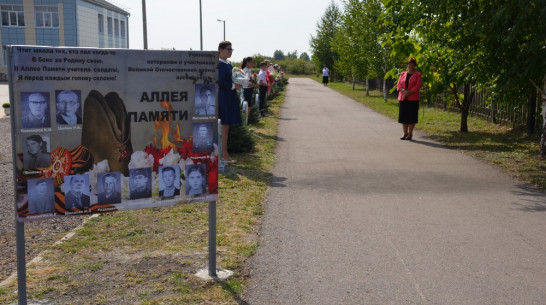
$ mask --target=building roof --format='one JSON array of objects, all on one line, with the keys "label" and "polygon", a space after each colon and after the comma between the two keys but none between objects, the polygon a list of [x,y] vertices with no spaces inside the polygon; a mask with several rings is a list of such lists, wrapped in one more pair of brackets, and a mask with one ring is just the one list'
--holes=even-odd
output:
[{"label": "building roof", "polygon": [[119,13],[128,16],[130,16],[130,13],[124,10],[119,7],[112,4],[104,0],[83,0],[83,1],[102,7]]}]

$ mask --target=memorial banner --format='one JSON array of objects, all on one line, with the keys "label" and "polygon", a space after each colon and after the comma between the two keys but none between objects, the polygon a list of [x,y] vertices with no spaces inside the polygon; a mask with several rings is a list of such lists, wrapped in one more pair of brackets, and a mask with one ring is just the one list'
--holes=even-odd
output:
[{"label": "memorial banner", "polygon": [[17,219],[25,221],[57,217],[172,205],[181,202],[217,201],[218,197],[218,145],[217,95],[218,53],[210,51],[155,51],[143,50],[10,46],[9,50],[14,160],[17,174],[16,187]]}]

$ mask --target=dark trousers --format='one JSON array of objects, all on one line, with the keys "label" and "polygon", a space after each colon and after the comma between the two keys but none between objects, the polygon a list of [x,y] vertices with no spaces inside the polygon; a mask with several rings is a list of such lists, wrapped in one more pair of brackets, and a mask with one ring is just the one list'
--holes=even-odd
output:
[{"label": "dark trousers", "polygon": [[252,100],[253,88],[244,88],[243,91],[244,100],[247,101],[249,107],[251,107],[253,106],[255,102]]},{"label": "dark trousers", "polygon": [[259,110],[262,111],[266,108],[266,102],[265,102],[268,86],[260,86],[259,89]]}]

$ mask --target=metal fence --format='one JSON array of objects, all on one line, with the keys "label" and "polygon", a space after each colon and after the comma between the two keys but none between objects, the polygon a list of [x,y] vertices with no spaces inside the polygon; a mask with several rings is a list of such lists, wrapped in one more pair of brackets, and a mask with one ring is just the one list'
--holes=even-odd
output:
[{"label": "metal fence", "polygon": [[[543,125],[541,93],[537,90],[535,97],[533,98],[534,104],[529,97],[521,106],[513,106],[496,104],[493,98],[488,94],[486,90],[477,90],[474,94],[473,99],[469,108],[469,114],[479,116],[492,122],[510,126],[519,130],[525,130],[534,134],[540,134]],[[440,95],[433,99],[420,101],[425,105],[440,108],[448,111],[461,112],[455,103],[450,103]],[[370,90],[383,90],[383,79],[369,79],[368,84]],[[395,84],[395,80],[387,79],[387,89],[390,90]],[[361,80],[356,83],[361,85],[365,85],[365,81]],[[458,91],[462,94],[462,86]]]},{"label": "metal fence", "polygon": [[[542,104],[541,95],[538,91],[534,96],[529,98],[521,105],[517,106],[503,105],[496,104],[493,98],[489,96],[486,90],[477,90],[474,94],[469,110],[470,114],[484,118],[492,122],[511,126],[516,129],[523,130],[536,134],[540,134],[543,122],[542,111]],[[441,96],[437,96],[435,99],[424,101],[427,105],[436,107],[451,111],[460,112],[459,107],[454,103],[450,104]]]}]

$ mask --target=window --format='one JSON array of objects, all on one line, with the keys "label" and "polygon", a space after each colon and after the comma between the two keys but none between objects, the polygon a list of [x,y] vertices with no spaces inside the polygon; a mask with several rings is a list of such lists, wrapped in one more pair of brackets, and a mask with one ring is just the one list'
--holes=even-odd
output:
[{"label": "window", "polygon": [[111,17],[107,17],[107,26],[108,34],[111,35],[113,34],[113,28],[112,19]]},{"label": "window", "polygon": [[102,14],[98,14],[98,29],[99,33],[104,33],[104,16]]},{"label": "window", "polygon": [[58,8],[55,6],[36,6],[35,9],[36,18],[35,19],[36,27],[59,27],[59,17]]},{"label": "window", "polygon": [[121,37],[125,38],[126,32],[125,25],[125,21],[120,21],[120,27],[121,33]]},{"label": "window", "polygon": [[115,35],[118,36],[119,36],[119,21],[118,19],[114,19],[114,23]]},{"label": "window", "polygon": [[23,27],[25,26],[24,19],[24,10],[22,5],[0,5],[0,17],[2,26],[16,26]]}]

